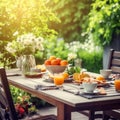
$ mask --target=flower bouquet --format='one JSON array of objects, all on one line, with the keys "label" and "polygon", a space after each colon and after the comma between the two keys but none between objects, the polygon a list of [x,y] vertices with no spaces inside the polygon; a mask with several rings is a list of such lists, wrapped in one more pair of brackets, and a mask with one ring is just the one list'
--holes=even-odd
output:
[{"label": "flower bouquet", "polygon": [[25,34],[18,37],[17,40],[13,40],[12,42],[8,42],[7,47],[6,45],[6,50],[10,53],[16,57],[18,57],[22,55],[28,55],[33,54],[38,50],[43,50],[43,40],[45,40],[41,37],[37,37],[31,33],[27,34]]}]

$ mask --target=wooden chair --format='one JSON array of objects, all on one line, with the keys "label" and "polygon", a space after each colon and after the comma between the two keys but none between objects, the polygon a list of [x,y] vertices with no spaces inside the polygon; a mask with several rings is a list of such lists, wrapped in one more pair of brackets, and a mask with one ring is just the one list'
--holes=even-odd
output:
[{"label": "wooden chair", "polygon": [[[6,75],[5,69],[4,68],[0,68],[0,120],[18,120],[17,114],[15,109],[13,101],[10,90],[8,82]],[[35,116],[27,117],[23,120],[56,120],[56,116],[54,115],[48,115],[44,116],[38,115],[33,115]]]},{"label": "wooden chair", "polygon": [[[120,51],[116,51],[112,49],[110,51],[109,61],[108,68],[113,70],[112,71],[112,72],[118,74],[120,74]],[[103,120],[108,120],[110,118],[114,118],[118,120],[120,120],[120,108],[119,110],[115,110],[103,111]]]},{"label": "wooden chair", "polygon": [[[102,118],[103,116],[103,120],[107,120],[111,117],[116,119],[120,119],[120,110],[115,110],[103,111],[103,113],[101,113],[102,111],[98,113],[96,112],[98,111],[92,111],[94,110],[90,111],[85,111],[79,112],[89,117],[89,120],[93,120],[97,118]],[[112,49],[111,48],[108,60],[108,69],[112,69],[112,73],[115,73],[116,74],[120,73],[120,51],[116,51]]]}]

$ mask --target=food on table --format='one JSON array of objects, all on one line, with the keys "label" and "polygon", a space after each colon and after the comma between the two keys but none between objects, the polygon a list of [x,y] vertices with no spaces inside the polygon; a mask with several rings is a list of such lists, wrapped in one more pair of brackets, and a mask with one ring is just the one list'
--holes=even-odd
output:
[{"label": "food on table", "polygon": [[[67,80],[69,78],[69,74],[67,72],[63,72],[63,73],[58,74],[64,77],[64,80]],[[49,74],[49,77],[52,81],[54,79],[54,75],[53,74]],[[55,73],[55,75],[56,75],[56,74]]]},{"label": "food on table", "polygon": [[102,76],[101,75],[95,78],[92,77],[88,74],[84,72],[80,72],[82,73],[74,73],[73,76],[73,80],[77,83],[81,84],[83,82],[97,82],[99,86],[100,85],[105,85],[106,83],[106,81],[104,77]]},{"label": "food on table", "polygon": [[43,65],[36,65],[37,70],[38,69],[41,69],[41,72],[45,72],[46,70],[45,66]]},{"label": "food on table", "polygon": [[73,80],[80,82],[81,82],[80,77],[80,73],[74,73],[73,76]]},{"label": "food on table", "polygon": [[25,77],[32,78],[40,78],[44,75],[42,73],[32,72],[27,72],[25,75]]},{"label": "food on table", "polygon": [[95,78],[89,77],[84,77],[83,80],[83,82],[92,83],[92,82],[96,82]]},{"label": "food on table", "polygon": [[110,78],[112,78],[112,80],[114,80],[120,78],[120,74],[112,74],[111,73]]},{"label": "food on table", "polygon": [[55,57],[57,56],[50,56],[49,59],[51,61],[57,58]]},{"label": "food on table", "polygon": [[107,94],[104,88],[102,87],[101,86],[98,90],[101,95],[106,95]]},{"label": "food on table", "polygon": [[58,60],[56,59],[54,59],[51,61],[51,65],[59,65],[60,64]]},{"label": "food on table", "polygon": [[69,74],[67,72],[63,72],[62,74],[65,80],[69,78]]},{"label": "food on table", "polygon": [[51,65],[51,60],[45,60],[44,64],[47,65]]},{"label": "food on table", "polygon": [[61,60],[60,64],[61,66],[65,66],[68,65],[68,61],[66,60]]},{"label": "food on table", "polygon": [[82,72],[80,73],[75,73],[73,74],[73,78],[76,82],[81,83],[86,79],[83,78],[90,78],[90,76],[86,73]]},{"label": "food on table", "polygon": [[67,60],[63,60],[63,59],[55,56],[51,56],[46,60],[44,61],[44,65],[54,65],[67,66],[68,65],[68,61]]},{"label": "food on table", "polygon": [[106,81],[104,77],[100,75],[101,76],[96,77],[96,81],[101,84],[101,83],[105,83]]},{"label": "food on table", "polygon": [[48,74],[50,79],[53,80],[54,79],[54,75],[50,73]]}]

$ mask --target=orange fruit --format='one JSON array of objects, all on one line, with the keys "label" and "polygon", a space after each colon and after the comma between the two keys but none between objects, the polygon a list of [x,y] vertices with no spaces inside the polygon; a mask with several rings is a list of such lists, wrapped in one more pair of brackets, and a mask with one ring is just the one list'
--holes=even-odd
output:
[{"label": "orange fruit", "polygon": [[60,58],[56,58],[57,62],[58,60],[58,64],[59,66],[62,59]]},{"label": "orange fruit", "polygon": [[52,60],[51,61],[51,65],[58,65],[59,63],[59,61],[55,59],[54,59]]},{"label": "orange fruit", "polygon": [[65,66],[68,65],[68,61],[66,60],[61,60],[60,64],[61,66]]},{"label": "orange fruit", "polygon": [[47,65],[51,65],[51,61],[49,60],[45,60],[44,64]]},{"label": "orange fruit", "polygon": [[49,59],[51,61],[57,58],[54,56],[50,56]]},{"label": "orange fruit", "polygon": [[69,74],[66,72],[62,73],[62,74],[65,80],[66,79],[69,77]]}]

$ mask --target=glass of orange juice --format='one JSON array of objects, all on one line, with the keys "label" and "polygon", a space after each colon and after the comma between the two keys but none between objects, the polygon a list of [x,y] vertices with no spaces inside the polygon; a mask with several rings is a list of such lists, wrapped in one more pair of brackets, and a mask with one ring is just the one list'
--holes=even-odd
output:
[{"label": "glass of orange juice", "polygon": [[116,91],[120,92],[120,79],[116,79],[114,82],[115,87]]},{"label": "glass of orange juice", "polygon": [[63,87],[62,86],[64,82],[64,76],[61,74],[55,74],[54,77],[54,84],[59,87]]}]

